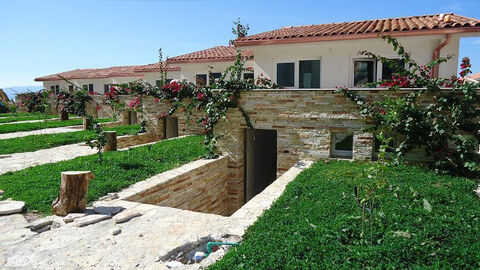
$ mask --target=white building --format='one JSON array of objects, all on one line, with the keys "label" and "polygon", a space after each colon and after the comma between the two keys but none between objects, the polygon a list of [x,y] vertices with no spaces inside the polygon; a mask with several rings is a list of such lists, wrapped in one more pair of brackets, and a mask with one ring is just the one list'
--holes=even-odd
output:
[{"label": "white building", "polygon": [[465,17],[452,14],[442,14],[399,18],[315,25],[288,27],[244,37],[235,41],[235,47],[252,50],[255,56],[254,67],[255,77],[261,74],[270,78],[281,86],[288,88],[332,88],[337,86],[358,87],[363,83],[377,81],[390,75],[391,71],[372,59],[359,54],[360,51],[368,51],[394,59],[398,58],[391,45],[379,38],[382,34],[396,37],[413,59],[422,65],[427,63],[435,58],[450,55],[453,59],[441,65],[438,71],[438,76],[446,78],[458,74],[458,66],[459,42],[460,38],[470,36],[480,36],[480,20]]},{"label": "white building", "polygon": [[[203,81],[207,83],[212,79],[220,77],[221,73],[225,71],[227,67],[233,65],[237,54],[237,49],[232,46],[217,46],[211,48],[182,55],[169,58],[166,61],[168,65],[167,75],[167,79],[185,80],[191,82]],[[154,85],[160,78],[160,63],[147,65],[138,67],[134,71],[144,74],[144,80]],[[253,53],[249,50],[241,50],[242,56],[248,59],[246,62],[245,67],[253,67]],[[247,72],[243,75],[247,78],[253,77],[253,72]]]},{"label": "white building", "polygon": [[43,87],[46,89],[58,91],[60,89],[71,89],[73,86],[61,78],[62,77],[78,87],[102,94],[109,91],[111,84],[127,83],[130,82],[143,79],[143,74],[134,72],[134,68],[138,66],[119,66],[115,67],[92,69],[78,69],[36,78],[35,81],[39,82],[43,82]]}]

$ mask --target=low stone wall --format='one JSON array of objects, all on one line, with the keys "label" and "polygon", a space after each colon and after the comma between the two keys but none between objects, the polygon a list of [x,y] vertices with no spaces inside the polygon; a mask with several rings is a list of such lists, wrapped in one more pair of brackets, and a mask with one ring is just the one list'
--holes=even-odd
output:
[{"label": "low stone wall", "polygon": [[151,134],[145,133],[141,133],[143,134],[121,136],[117,137],[117,147],[120,149],[129,147],[148,143],[153,142],[158,140],[159,139]]},{"label": "low stone wall", "polygon": [[160,174],[141,182],[139,182],[118,194],[120,199],[137,202],[200,212],[222,215],[230,215],[227,194],[227,157],[223,156],[213,160],[198,160],[175,169]]}]

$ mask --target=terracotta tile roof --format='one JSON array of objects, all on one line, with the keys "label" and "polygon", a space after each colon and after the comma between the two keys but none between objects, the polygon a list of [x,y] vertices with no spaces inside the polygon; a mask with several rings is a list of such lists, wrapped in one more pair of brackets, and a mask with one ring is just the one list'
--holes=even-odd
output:
[{"label": "terracotta tile roof", "polygon": [[[215,47],[182,55],[169,58],[167,60],[168,63],[178,63],[201,62],[210,62],[229,61],[234,61],[237,53],[237,48],[230,46],[217,46]],[[242,55],[249,58],[253,58],[253,51],[249,50],[241,50]]]},{"label": "terracotta tile roof", "polygon": [[386,34],[394,36],[417,35],[463,32],[480,32],[480,20],[466,17],[451,13],[447,14],[429,15],[395,18],[383,19],[336,23],[313,25],[285,27],[283,28],[240,38],[235,41],[236,46],[261,45],[277,43],[313,42],[315,41],[330,40],[351,39],[374,38],[379,35]]},{"label": "terracotta tile roof", "polygon": [[[135,67],[134,72],[138,73],[139,72],[153,72],[160,71],[160,63],[153,63],[155,64],[151,64],[139,66]],[[168,65],[167,70],[168,71],[180,71],[181,69],[180,67]]]},{"label": "terracotta tile roof", "polygon": [[35,79],[35,81],[56,81],[61,80],[60,76],[70,80],[71,79],[91,79],[100,78],[121,77],[125,77],[132,76],[141,77],[142,75],[134,72],[135,67],[139,66],[117,66],[115,67],[104,68],[86,69],[78,69],[59,73],[41,77]]},{"label": "terracotta tile roof", "polygon": [[468,77],[475,80],[480,80],[480,73],[475,73],[477,74],[472,74],[472,75]]}]

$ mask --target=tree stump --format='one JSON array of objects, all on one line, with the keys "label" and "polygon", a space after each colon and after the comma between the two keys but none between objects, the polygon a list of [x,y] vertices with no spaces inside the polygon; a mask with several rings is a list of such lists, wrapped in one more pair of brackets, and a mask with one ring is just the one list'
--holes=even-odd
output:
[{"label": "tree stump", "polygon": [[68,112],[61,111],[60,114],[61,121],[65,121],[70,119],[69,118]]},{"label": "tree stump", "polygon": [[91,129],[92,125],[92,119],[91,119],[87,117],[83,117],[83,130],[89,130],[89,126]]},{"label": "tree stump", "polygon": [[117,138],[116,131],[105,131],[106,136],[107,140],[105,146],[104,144],[103,150],[104,152],[115,151],[117,150]]},{"label": "tree stump", "polygon": [[122,125],[130,125],[130,112],[125,110],[126,111],[122,111]]},{"label": "tree stump", "polygon": [[60,195],[52,204],[52,210],[53,214],[61,216],[65,216],[70,213],[75,212],[83,212],[86,210],[87,198],[88,184],[89,180],[95,177],[93,173],[89,171],[71,171],[67,172],[61,172],[61,180]]}]

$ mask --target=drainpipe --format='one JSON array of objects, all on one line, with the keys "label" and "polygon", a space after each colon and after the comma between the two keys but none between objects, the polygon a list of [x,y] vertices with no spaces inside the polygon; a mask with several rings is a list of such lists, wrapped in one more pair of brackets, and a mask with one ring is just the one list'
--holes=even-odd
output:
[{"label": "drainpipe", "polygon": [[[433,53],[433,59],[431,60],[435,60],[439,59],[440,55],[440,50],[448,44],[449,44],[451,36],[450,34],[446,34],[446,40],[442,43],[436,48],[435,49]],[[432,69],[432,78],[436,78],[438,77],[439,69],[439,65],[435,65]]]}]

